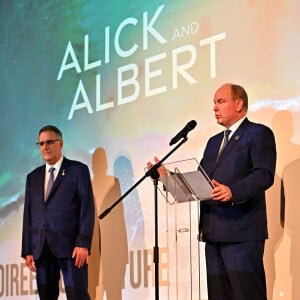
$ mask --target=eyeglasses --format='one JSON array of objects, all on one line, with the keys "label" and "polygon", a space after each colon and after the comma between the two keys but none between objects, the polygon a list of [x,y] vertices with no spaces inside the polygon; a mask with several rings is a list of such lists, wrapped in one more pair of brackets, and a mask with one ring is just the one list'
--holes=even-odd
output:
[{"label": "eyeglasses", "polygon": [[35,144],[39,147],[41,147],[45,145],[47,146],[52,145],[56,142],[62,140],[60,139],[56,139],[54,140],[48,140],[40,142],[38,142]]}]

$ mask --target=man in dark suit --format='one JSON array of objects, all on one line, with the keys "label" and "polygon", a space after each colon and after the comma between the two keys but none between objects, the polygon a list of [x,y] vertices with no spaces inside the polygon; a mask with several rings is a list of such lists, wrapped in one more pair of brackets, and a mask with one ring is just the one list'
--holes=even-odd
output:
[{"label": "man in dark suit", "polygon": [[225,84],[216,91],[214,98],[214,110],[217,123],[225,127],[226,131],[230,130],[228,143],[224,131],[210,138],[207,144],[200,164],[205,169],[215,186],[211,195],[211,200],[201,202],[200,230],[203,241],[206,242],[205,248],[207,271],[208,295],[209,300],[267,300],[263,259],[265,239],[268,237],[265,196],[265,191],[273,184],[276,164],[276,147],[273,132],[266,126],[248,121],[246,116],[248,105],[248,97],[246,92],[241,86],[233,84]]},{"label": "man in dark suit", "polygon": [[63,276],[67,299],[72,300],[85,300],[90,299],[87,290],[88,286],[87,267],[89,251],[91,244],[94,222],[94,202],[90,175],[88,167],[80,162],[67,159],[62,155],[63,141],[61,132],[56,126],[48,125],[39,130],[38,143],[45,164],[35,169],[27,176],[24,209],[23,223],[22,246],[21,254],[30,270],[37,273],[37,284],[40,300],[56,300],[59,295],[59,287],[60,271]]},{"label": "man in dark suit", "polygon": [[[208,295],[208,300],[266,300],[266,284],[263,258],[265,241],[268,237],[265,196],[265,191],[273,184],[276,164],[276,148],[273,132],[266,126],[248,121],[246,116],[248,108],[248,96],[243,87],[233,84],[225,84],[218,89],[214,96],[214,110],[217,123],[224,126],[226,130],[210,138],[206,146],[203,157],[200,163],[209,176],[215,186],[212,191],[210,200],[202,201],[201,206],[199,228],[201,238],[205,243]],[[163,165],[158,168],[160,176],[167,176],[168,172]],[[146,167],[150,168],[154,165],[149,161]],[[155,156],[154,160],[157,164],[160,160]]]}]

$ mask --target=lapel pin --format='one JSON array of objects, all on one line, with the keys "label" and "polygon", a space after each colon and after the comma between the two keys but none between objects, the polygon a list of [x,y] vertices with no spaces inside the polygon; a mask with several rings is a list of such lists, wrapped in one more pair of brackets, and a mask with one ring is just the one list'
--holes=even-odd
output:
[{"label": "lapel pin", "polygon": [[65,170],[62,170],[62,176],[65,176]]},{"label": "lapel pin", "polygon": [[234,137],[235,140],[239,140],[240,137],[238,135]]}]

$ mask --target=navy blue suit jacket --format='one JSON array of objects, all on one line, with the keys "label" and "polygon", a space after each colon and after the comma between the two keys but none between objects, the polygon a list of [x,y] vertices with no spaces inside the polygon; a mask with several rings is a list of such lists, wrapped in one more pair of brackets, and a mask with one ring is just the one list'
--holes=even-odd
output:
[{"label": "navy blue suit jacket", "polygon": [[51,191],[46,202],[44,200],[45,165],[39,167],[34,170],[27,176],[23,220],[22,247],[21,256],[33,255],[35,260],[39,258],[43,249],[46,240],[52,252],[56,257],[65,258],[71,258],[74,246],[84,247],[90,249],[92,237],[94,221],[94,202],[90,175],[88,167],[80,162],[71,160],[64,158],[62,164]]},{"label": "navy blue suit jacket", "polygon": [[200,229],[202,231],[203,241],[234,242],[238,242],[256,240],[262,240],[268,238],[265,196],[265,191],[273,184],[276,164],[276,149],[274,136],[272,130],[263,125],[251,122],[246,118],[232,136],[217,161],[218,152],[223,138],[223,132],[211,137],[208,142],[202,159],[200,164],[208,174],[210,178],[214,179],[230,188],[233,196],[232,201],[222,203],[214,200],[202,201],[201,206]]}]

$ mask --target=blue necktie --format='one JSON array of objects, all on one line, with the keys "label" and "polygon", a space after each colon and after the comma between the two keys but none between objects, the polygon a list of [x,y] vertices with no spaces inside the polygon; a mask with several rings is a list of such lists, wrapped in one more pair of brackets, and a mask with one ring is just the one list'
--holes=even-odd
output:
[{"label": "blue necktie", "polygon": [[52,188],[54,181],[54,173],[55,169],[56,168],[53,167],[49,168],[49,170],[50,174],[48,182],[47,187],[46,193],[45,200],[47,200],[49,194]]}]

